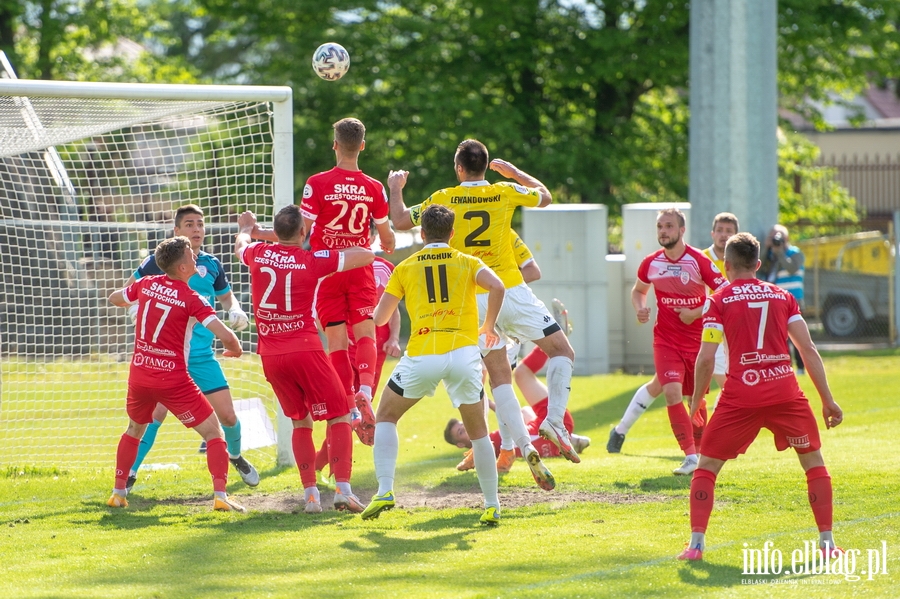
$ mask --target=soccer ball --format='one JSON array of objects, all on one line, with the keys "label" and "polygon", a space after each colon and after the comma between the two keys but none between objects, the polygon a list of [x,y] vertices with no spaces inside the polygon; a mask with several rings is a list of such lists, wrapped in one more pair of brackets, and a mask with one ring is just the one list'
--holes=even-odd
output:
[{"label": "soccer ball", "polygon": [[340,79],[348,71],[350,64],[350,59],[349,54],[343,46],[333,42],[328,42],[318,47],[313,54],[312,62],[312,66],[317,75],[324,80],[332,81]]}]

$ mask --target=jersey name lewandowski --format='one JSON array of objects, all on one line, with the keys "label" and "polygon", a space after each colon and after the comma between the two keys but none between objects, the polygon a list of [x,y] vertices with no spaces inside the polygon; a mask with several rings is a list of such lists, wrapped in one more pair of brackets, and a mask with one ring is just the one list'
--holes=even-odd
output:
[{"label": "jersey name lewandowski", "polygon": [[328,171],[314,175],[308,179],[304,189],[301,204],[301,214],[314,222],[309,239],[312,250],[334,249],[338,250],[353,247],[369,248],[369,238],[370,218],[379,224],[387,221],[389,212],[388,199],[381,183],[359,171],[350,171],[335,167]]},{"label": "jersey name lewandowski", "polygon": [[708,298],[704,307],[702,340],[720,343],[723,335],[728,344],[729,363],[726,381],[721,400],[742,405],[763,406],[802,396],[793,371],[787,343],[787,328],[789,323],[802,318],[797,301],[790,293],[772,284],[754,279],[736,280]]},{"label": "jersey name lewandowski", "polygon": [[715,290],[727,285],[727,280],[713,263],[700,251],[690,246],[686,246],[685,251],[678,259],[672,260],[667,257],[663,248],[645,257],[638,269],[637,278],[644,283],[653,285],[657,304],[657,318],[654,327],[654,345],[663,344],[677,348],[683,351],[695,353],[699,351],[702,326],[701,319],[696,319],[689,325],[682,323],[676,308],[692,309],[702,306],[706,296],[706,287]]},{"label": "jersey name lewandowski", "polygon": [[240,253],[240,260],[251,269],[251,289],[258,335],[258,354],[263,355],[277,355],[303,351],[322,350],[322,345],[316,328],[313,304],[317,286],[322,278],[340,270],[343,264],[342,253],[327,250],[309,251],[293,246],[257,242],[243,248]]},{"label": "jersey name lewandowski", "polygon": [[152,386],[157,384],[160,376],[177,373],[186,373],[185,350],[189,347],[194,324],[199,322],[205,326],[217,318],[215,312],[207,300],[182,281],[172,279],[165,275],[142,277],[123,291],[125,301],[130,304],[137,303],[139,307],[135,323],[135,343],[129,378],[132,383]]}]

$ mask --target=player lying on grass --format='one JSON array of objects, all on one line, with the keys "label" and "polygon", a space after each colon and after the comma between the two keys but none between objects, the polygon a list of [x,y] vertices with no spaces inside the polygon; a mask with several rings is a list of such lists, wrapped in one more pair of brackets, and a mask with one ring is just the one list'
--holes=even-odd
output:
[{"label": "player lying on grass", "polygon": [[[482,261],[451,248],[448,244],[453,234],[454,213],[445,206],[433,205],[424,210],[421,219],[424,248],[396,266],[374,315],[376,325],[384,325],[404,297],[411,322],[411,336],[405,353],[395,368],[384,390],[377,409],[373,455],[378,491],[362,514],[363,519],[374,518],[395,505],[393,487],[399,447],[397,421],[424,396],[433,396],[437,386],[442,381],[453,405],[458,409],[472,440],[475,468],[484,498],[485,510],[480,519],[481,524],[494,525],[500,522],[500,507],[497,490],[498,478],[485,413],[481,355],[478,344],[480,335],[492,347],[498,338],[494,325],[505,296],[504,284]],[[488,291],[485,320],[479,328],[476,294],[477,285]]]},{"label": "player lying on grass", "polygon": [[[230,461],[248,486],[258,486],[259,476],[256,470],[241,454],[241,424],[235,412],[228,383],[213,351],[213,334],[199,323],[193,325],[188,360],[188,373],[214,408],[224,431]],[[174,235],[187,237],[197,258],[197,270],[188,282],[189,286],[200,294],[214,307],[216,299],[228,313],[231,327],[237,331],[247,329],[249,321],[233,293],[221,263],[215,256],[201,250],[206,236],[203,212],[198,206],[190,204],[176,209],[174,220]],[[154,411],[153,419],[144,432],[135,461],[130,470],[127,486],[129,492],[136,481],[138,470],[154,443],[159,429],[167,414],[165,407],[159,404]],[[152,254],[144,260],[126,284],[126,286],[146,276],[163,274]],[[129,311],[133,316],[136,312],[137,306],[132,306]]]},{"label": "player lying on grass", "polygon": [[[540,437],[538,430],[540,424],[546,416],[547,404],[547,387],[537,378],[536,373],[546,364],[547,356],[539,347],[535,346],[528,356],[521,360],[513,373],[516,384],[529,405],[521,407],[521,412],[527,428],[532,436],[532,443],[542,457],[560,457],[559,448],[550,441]],[[470,441],[464,424],[455,418],[451,418],[444,432],[444,439],[453,446],[470,448],[465,454],[463,460],[456,466],[459,471],[466,471],[474,468],[474,459]],[[500,430],[489,433],[497,458],[497,473],[509,472],[517,457],[522,457],[517,448],[503,449],[501,445]],[[574,422],[570,413],[567,409],[564,418],[564,425],[569,433],[574,447],[579,454],[590,445],[590,438],[574,434]]]},{"label": "player lying on grass", "polygon": [[240,231],[235,240],[235,252],[242,263],[249,267],[255,320],[258,334],[258,349],[265,376],[278,399],[284,413],[293,423],[292,448],[304,490],[306,514],[322,512],[319,492],[316,486],[315,451],[312,434],[313,421],[325,420],[328,424],[328,460],[336,478],[335,509],[359,512],[364,508],[352,491],[350,483],[352,464],[352,435],[350,409],[345,391],[331,362],[325,353],[316,328],[313,306],[317,290],[324,277],[370,265],[375,257],[370,250],[356,247],[339,251],[325,250],[312,251],[303,249],[306,232],[300,208],[292,204],[280,210],[274,219],[274,230],[279,241],[275,243],[252,242],[250,234],[256,227],[256,217],[250,212],[241,213],[238,220]]},{"label": "player lying on grass", "polygon": [[188,373],[185,358],[185,346],[196,321],[223,342],[225,357],[239,357],[243,350],[235,334],[221,322],[207,300],[189,287],[188,282],[197,272],[196,259],[189,239],[183,236],[166,240],[157,247],[154,255],[156,263],[165,274],[144,277],[109,296],[109,302],[120,307],[138,305],[135,332],[135,345],[129,374],[126,410],[129,417],[129,424],[118,445],[114,490],[107,503],[111,507],[128,507],[126,484],[130,467],[134,462],[141,436],[153,418],[154,410],[159,402],[189,428],[194,428],[206,442],[208,468],[212,478],[215,495],[213,510],[245,512],[244,508],[227,498],[226,487],[229,460],[224,434],[213,408]]},{"label": "player lying on grass", "polygon": [[717,346],[727,340],[729,361],[726,382],[716,410],[704,432],[703,451],[691,482],[690,503],[691,539],[679,559],[700,561],[705,545],[705,535],[713,506],[716,477],[726,461],[744,454],[763,427],[773,432],[776,449],[780,451],[793,447],[806,474],[809,501],[819,532],[819,546],[827,555],[836,550],[832,530],[833,511],[832,484],[820,450],[821,443],[814,414],[796,379],[787,342],[788,337],[800,351],[808,373],[821,399],[824,422],[829,430],[844,421],[841,409],[832,397],[822,360],[811,338],[797,302],[789,292],[770,283],[758,281],[755,274],[759,267],[759,243],[751,234],[741,233],[730,238],[726,246],[725,269],[730,283],[706,300],[703,310],[702,346],[696,360],[694,392],[691,401],[692,416],[698,412],[713,371]]}]

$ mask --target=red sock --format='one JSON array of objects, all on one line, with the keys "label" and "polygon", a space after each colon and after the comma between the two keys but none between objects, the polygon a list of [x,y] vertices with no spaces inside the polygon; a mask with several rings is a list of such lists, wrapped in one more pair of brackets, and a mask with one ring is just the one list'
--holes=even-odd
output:
[{"label": "red sock", "polygon": [[693,475],[690,490],[690,519],[692,532],[706,533],[707,528],[714,503],[714,489],[717,475],[708,470],[698,468]]},{"label": "red sock", "polygon": [[350,396],[354,395],[356,391],[354,387],[354,375],[347,350],[337,350],[329,353],[329,358],[339,379],[344,386],[345,392]]},{"label": "red sock", "polygon": [[677,441],[680,447],[686,455],[697,453],[694,443],[692,432],[692,425],[690,417],[683,403],[667,406],[667,410],[672,430]]},{"label": "red sock", "polygon": [[831,478],[825,466],[812,467],[806,472],[809,500],[817,526],[820,532],[832,531],[833,521],[833,495]]},{"label": "red sock", "polygon": [[526,366],[533,372],[537,372],[543,368],[549,358],[545,352],[540,347],[535,346],[531,352],[526,357],[522,359],[521,364]]},{"label": "red sock", "polygon": [[328,463],[328,448],[329,442],[328,438],[328,434],[326,431],[326,437],[323,441],[322,445],[316,454],[315,463],[315,470],[321,472]]},{"label": "red sock", "polygon": [[334,474],[336,482],[350,482],[352,466],[352,431],[349,423],[343,422],[339,422],[329,426],[328,431],[328,435],[330,440],[329,447],[329,461],[331,465],[331,470]]},{"label": "red sock", "polygon": [[116,458],[115,489],[125,489],[130,470],[135,461],[137,455],[140,439],[131,436],[127,434],[123,433],[120,439],[117,449]]},{"label": "red sock", "polygon": [[700,427],[696,426],[692,421],[692,425],[693,439],[696,451],[697,454],[701,453],[701,446],[702,436],[705,429],[705,424],[708,420],[708,414],[706,406],[703,404],[698,413],[702,415],[704,426]]},{"label": "red sock", "polygon": [[299,427],[293,429],[292,440],[292,447],[295,459],[299,472],[301,481],[304,488],[307,488],[316,486],[316,474],[315,467],[316,451],[312,436],[312,428]]},{"label": "red sock", "polygon": [[219,492],[225,492],[227,481],[229,460],[227,450],[227,446],[225,440],[221,438],[216,438],[211,440],[207,441],[207,450],[206,454],[208,469],[212,476],[214,491]]},{"label": "red sock", "polygon": [[377,353],[374,339],[370,337],[362,337],[356,341],[357,348],[356,351],[356,361],[360,385],[368,385],[374,391],[374,383],[375,371],[377,363]]}]

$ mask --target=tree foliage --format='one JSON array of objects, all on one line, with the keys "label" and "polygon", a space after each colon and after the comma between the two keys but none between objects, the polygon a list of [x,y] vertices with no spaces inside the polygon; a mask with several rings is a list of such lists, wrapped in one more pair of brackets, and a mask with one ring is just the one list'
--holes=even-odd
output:
[{"label": "tree foliage", "polygon": [[[604,202],[615,208],[625,202],[686,198],[687,168],[689,4],[684,0],[444,0],[338,0],[328,3],[300,0],[109,0],[101,4],[76,0],[47,0],[0,6],[0,43],[7,43],[7,25],[13,21],[22,72],[30,77],[180,80],[289,85],[294,89],[296,177],[298,188],[308,175],[332,166],[330,123],[349,114],[361,118],[369,128],[362,167],[382,179],[390,168],[411,170],[407,198],[416,202],[435,189],[455,183],[450,163],[458,141],[473,135],[486,143],[494,156],[511,160],[546,182],[560,201]],[[782,104],[821,124],[813,103],[863,88],[871,78],[897,77],[900,53],[897,0],[778,0],[779,87]],[[342,43],[353,57],[350,73],[337,83],[318,80],[308,64],[313,50],[326,40]],[[142,43],[149,50],[135,63],[81,51],[109,47],[124,36]]]}]

